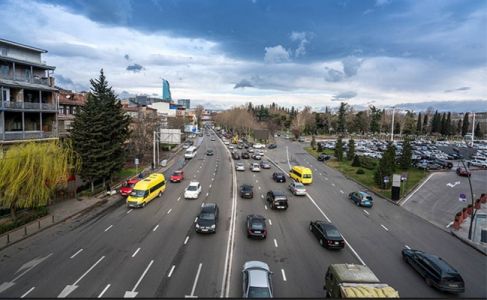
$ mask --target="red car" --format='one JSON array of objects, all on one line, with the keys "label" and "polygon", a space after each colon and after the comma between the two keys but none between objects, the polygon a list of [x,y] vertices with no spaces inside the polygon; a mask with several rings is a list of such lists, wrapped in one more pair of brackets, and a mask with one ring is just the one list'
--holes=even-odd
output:
[{"label": "red car", "polygon": [[181,182],[184,178],[184,172],[181,170],[176,170],[170,177],[170,181],[173,182]]},{"label": "red car", "polygon": [[471,175],[470,171],[467,169],[462,167],[458,167],[456,170],[457,175],[466,177],[470,177]]},{"label": "red car", "polygon": [[134,186],[135,186],[136,183],[140,181],[140,179],[136,178],[132,179],[130,179],[125,182],[122,186],[119,191],[122,196],[127,196],[131,194]]}]

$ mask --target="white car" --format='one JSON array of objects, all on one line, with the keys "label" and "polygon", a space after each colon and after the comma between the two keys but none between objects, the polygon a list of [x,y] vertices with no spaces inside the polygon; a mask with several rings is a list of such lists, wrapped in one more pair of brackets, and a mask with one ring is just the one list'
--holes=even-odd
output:
[{"label": "white car", "polygon": [[263,144],[257,143],[253,145],[253,148],[258,149],[266,148],[265,147],[265,145]]},{"label": "white car", "polygon": [[199,182],[194,181],[193,180],[185,190],[184,195],[185,200],[186,199],[196,199],[198,198],[200,193],[201,193],[202,188]]},{"label": "white car", "polygon": [[230,144],[229,141],[225,140],[224,143],[225,145],[229,145]]},{"label": "white car", "polygon": [[251,166],[251,168],[250,168],[252,172],[260,172],[260,167],[258,163],[252,163]]},{"label": "white car", "polygon": [[247,152],[248,150],[248,153],[254,153],[254,149],[252,148],[248,148]]},{"label": "white car", "polygon": [[303,184],[295,181],[294,181],[289,184],[289,189],[294,195],[298,196],[302,196],[306,195],[306,190]]},{"label": "white car", "polygon": [[230,150],[234,150],[234,146],[232,145],[231,145],[227,148]]},{"label": "white car", "polygon": [[475,160],[470,160],[468,163],[468,164],[476,167],[487,168],[487,161],[482,160],[478,159],[473,159]]},{"label": "white car", "polygon": [[236,171],[245,171],[245,165],[242,163],[237,163],[236,166]]}]

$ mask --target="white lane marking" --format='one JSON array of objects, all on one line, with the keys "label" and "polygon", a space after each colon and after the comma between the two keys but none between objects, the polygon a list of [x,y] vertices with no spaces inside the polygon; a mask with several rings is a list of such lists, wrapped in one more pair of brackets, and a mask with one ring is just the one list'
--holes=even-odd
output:
[{"label": "white lane marking", "polygon": [[261,187],[259,185],[258,189],[261,190]]},{"label": "white lane marking", "polygon": [[365,210],[363,210],[365,214],[369,215],[369,212],[364,209]]},{"label": "white lane marking", "polygon": [[424,182],[420,185],[407,197],[406,198],[401,204],[400,202],[400,206],[404,205],[417,191],[423,187],[423,185],[427,183],[433,175],[437,174],[439,173],[431,173]]},{"label": "white lane marking", "polygon": [[206,194],[206,197],[210,196],[209,195],[208,191]]},{"label": "white lane marking", "polygon": [[173,209],[169,209],[167,213],[168,214],[170,214],[172,210]]},{"label": "white lane marking", "polygon": [[268,209],[266,205],[264,206],[266,210]]},{"label": "white lane marking", "polygon": [[212,180],[213,181],[216,179],[213,177]]},{"label": "white lane marking", "polygon": [[342,190],[339,191],[341,192],[339,193],[344,194],[344,191]]},{"label": "white lane marking", "polygon": [[256,178],[256,183],[258,183],[258,180]]},{"label": "white lane marking", "polygon": [[128,214],[134,210],[132,209],[131,209],[127,211],[126,214]]},{"label": "white lane marking", "polygon": [[193,297],[194,295],[194,294],[197,284],[201,269],[202,265],[202,263],[200,263],[197,271],[195,279],[193,285],[191,292],[190,297]]},{"label": "white lane marking", "polygon": [[261,194],[261,198],[264,198],[264,195]]},{"label": "white lane marking", "polygon": [[322,176],[322,173],[319,173],[320,176]]},{"label": "white lane marking", "polygon": [[212,186],[212,184],[210,184],[209,187],[210,189]]},{"label": "white lane marking", "polygon": [[20,298],[24,298],[25,297],[36,288],[34,287],[31,288],[20,297]]},{"label": "white lane marking", "polygon": [[196,223],[198,218],[196,217],[194,221],[194,223]]},{"label": "white lane marking", "polygon": [[187,235],[184,241],[184,245],[186,245],[189,239],[189,235],[188,237]]},{"label": "white lane marking", "polygon": [[453,221],[451,222],[445,226],[447,227],[445,228],[449,228],[452,224],[453,225],[454,222]]},{"label": "white lane marking", "polygon": [[141,248],[140,247],[133,253],[132,258],[135,257],[140,250]]},{"label": "white lane marking", "polygon": [[175,265],[172,265],[172,266],[169,273],[168,274],[168,278],[170,278],[171,277],[174,270],[175,269]]},{"label": "white lane marking", "polygon": [[177,201],[180,201],[181,197],[182,196],[178,197]]},{"label": "white lane marking", "polygon": [[253,174],[254,177],[257,175]]},{"label": "white lane marking", "polygon": [[103,296],[104,294],[108,289],[111,285],[112,284],[107,284],[107,285],[98,296],[98,298],[104,297]]},{"label": "white lane marking", "polygon": [[82,248],[80,249],[69,258],[72,259],[76,256],[81,252],[84,250]]},{"label": "white lane marking", "polygon": [[159,225],[156,225],[153,230],[154,231],[156,231],[158,229]]},{"label": "white lane marking", "polygon": [[274,244],[277,249],[278,245],[278,244],[276,239],[274,239]]},{"label": "white lane marking", "polygon": [[281,270],[283,281],[287,281],[287,280],[284,269],[281,269]]},{"label": "white lane marking", "polygon": [[411,248],[407,245],[405,245],[405,249],[406,248],[410,250]]},{"label": "white lane marking", "polygon": [[140,283],[147,273],[152,264],[153,264],[154,260],[151,260],[149,264],[144,271],[141,276],[138,280],[135,285],[131,291],[126,291],[124,297],[125,298],[135,298],[135,296],[139,293],[135,291]]},{"label": "white lane marking", "polygon": [[112,228],[114,226],[112,225],[108,226],[104,231],[106,232]]},{"label": "white lane marking", "polygon": [[325,177],[325,180],[328,180],[328,177]]},{"label": "white lane marking", "polygon": [[389,229],[382,224],[380,225],[384,230],[389,231]]},{"label": "white lane marking", "polygon": [[96,267],[96,265],[100,263],[105,257],[106,256],[103,256],[95,263],[79,278],[71,285],[66,285],[65,287],[57,297],[58,298],[65,298],[75,290],[78,286],[77,284],[91,271]]},{"label": "white lane marking", "polygon": [[272,222],[270,218],[269,220],[269,224],[272,225]]},{"label": "white lane marking", "polygon": [[335,187],[335,183],[331,183],[333,184],[331,185]]},{"label": "white lane marking", "polygon": [[291,169],[291,165],[289,159],[288,145],[287,147],[286,145],[286,155],[289,169]]}]

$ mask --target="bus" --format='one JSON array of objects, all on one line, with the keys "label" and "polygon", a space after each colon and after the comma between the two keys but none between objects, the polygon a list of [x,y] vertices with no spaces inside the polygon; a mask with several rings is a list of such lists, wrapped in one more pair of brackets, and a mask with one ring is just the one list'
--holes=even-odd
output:
[{"label": "bus", "polygon": [[194,146],[190,146],[192,147],[187,148],[184,155],[185,159],[190,159],[195,157],[197,153],[197,148]]},{"label": "bus", "polygon": [[127,207],[145,207],[146,204],[152,200],[157,197],[161,197],[166,188],[166,184],[164,175],[160,173],[154,173],[138,182],[137,182],[133,188],[132,193],[128,196],[127,201]]},{"label": "bus", "polygon": [[289,173],[289,176],[294,180],[303,184],[311,184],[312,182],[312,173],[311,169],[301,166],[293,166]]}]

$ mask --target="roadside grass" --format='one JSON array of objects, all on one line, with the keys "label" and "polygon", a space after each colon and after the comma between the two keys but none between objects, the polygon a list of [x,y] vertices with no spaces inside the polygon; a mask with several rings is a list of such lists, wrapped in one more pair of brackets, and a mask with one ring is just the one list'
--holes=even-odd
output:
[{"label": "roadside grass", "polygon": [[[383,189],[376,185],[374,178],[374,170],[367,169],[362,167],[355,167],[351,165],[353,161],[337,161],[334,157],[326,162],[327,165],[341,172],[346,176],[355,180],[366,186],[370,190],[386,198],[391,199],[391,189]],[[407,173],[407,180],[402,185],[401,192],[401,196],[405,195],[411,191],[428,173],[428,172],[414,168],[410,168],[408,171],[400,170],[396,170],[395,174],[400,174]],[[310,147],[303,148],[309,153],[316,158],[317,158],[320,153]],[[329,154],[325,151],[331,152],[333,156],[333,150],[327,149],[322,153]],[[363,169],[363,174],[357,174],[358,169]]]},{"label": "roadside grass", "polygon": [[125,168],[118,172],[113,175],[113,179],[116,181],[128,178],[129,177],[136,175],[137,173],[142,171],[144,169],[140,167],[139,168],[131,167],[127,168]]}]

